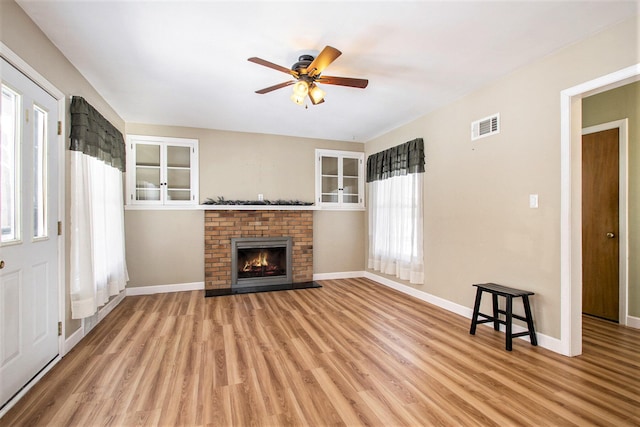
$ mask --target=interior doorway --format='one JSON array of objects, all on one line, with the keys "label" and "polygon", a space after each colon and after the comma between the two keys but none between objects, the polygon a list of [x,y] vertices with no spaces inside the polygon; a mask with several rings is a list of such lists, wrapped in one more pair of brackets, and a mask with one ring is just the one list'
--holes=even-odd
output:
[{"label": "interior doorway", "polygon": [[[581,120],[582,99],[586,97],[638,81],[640,77],[640,63],[628,67],[563,90],[560,94],[561,108],[561,213],[560,217],[561,287],[560,291],[561,303],[561,324],[559,352],[568,356],[576,356],[582,354],[582,252],[581,237],[582,233],[581,190],[581,168],[580,157],[582,118]],[[626,312],[621,321],[626,322]]]},{"label": "interior doorway", "polygon": [[590,128],[583,129],[582,146],[582,313],[615,322],[625,315],[620,296],[625,294],[626,284],[620,273],[621,267],[620,247],[627,241],[625,230],[626,194],[619,189],[626,188],[626,176],[620,173],[620,164],[626,165],[626,146],[621,137],[623,133],[618,122]]}]

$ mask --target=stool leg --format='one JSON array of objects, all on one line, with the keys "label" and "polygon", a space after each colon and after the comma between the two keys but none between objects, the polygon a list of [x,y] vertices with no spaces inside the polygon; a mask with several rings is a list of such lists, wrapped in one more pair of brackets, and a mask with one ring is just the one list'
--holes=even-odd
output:
[{"label": "stool leg", "polygon": [[512,348],[512,296],[506,296],[506,336],[506,350],[511,352]]},{"label": "stool leg", "polygon": [[482,290],[478,288],[477,290],[474,307],[470,332],[471,335],[475,335],[476,328],[477,324],[477,320],[480,306],[482,293]]},{"label": "stool leg", "polygon": [[499,312],[498,295],[496,294],[492,294],[493,314],[494,325],[494,329],[495,331],[499,331]]},{"label": "stool leg", "polygon": [[523,295],[523,303],[525,312],[525,316],[527,320],[527,324],[529,332],[530,341],[533,346],[537,346],[537,338],[535,332],[531,311],[529,302],[528,295]]}]

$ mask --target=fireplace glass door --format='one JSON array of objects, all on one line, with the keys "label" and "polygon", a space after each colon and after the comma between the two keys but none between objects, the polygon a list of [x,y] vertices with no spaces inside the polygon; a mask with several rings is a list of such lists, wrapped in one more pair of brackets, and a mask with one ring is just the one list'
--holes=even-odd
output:
[{"label": "fireplace glass door", "polygon": [[292,283],[292,252],[291,237],[279,237],[231,238],[232,288],[245,287],[252,287],[268,285],[279,285]]},{"label": "fireplace glass door", "polygon": [[280,276],[286,276],[286,246],[280,247],[252,249],[238,249],[238,278],[242,279],[249,278],[271,277]]}]

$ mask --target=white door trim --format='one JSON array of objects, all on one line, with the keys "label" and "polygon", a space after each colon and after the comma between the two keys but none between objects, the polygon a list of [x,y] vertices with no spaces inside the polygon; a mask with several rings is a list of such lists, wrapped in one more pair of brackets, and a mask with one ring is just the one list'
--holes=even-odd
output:
[{"label": "white door trim", "polygon": [[[58,154],[58,220],[65,224],[65,160],[66,100],[64,94],[39,73],[18,55],[2,42],[0,40],[0,56],[12,65],[57,100],[58,108],[58,120],[61,124],[62,134],[57,136]],[[0,413],[0,418],[50,369],[59,361],[64,354],[65,320],[65,275],[65,235],[63,226],[63,234],[58,239],[58,274],[59,308],[58,318],[62,325],[62,333],[58,338],[58,357],[48,365],[17,395],[7,403]]]},{"label": "white door trim", "polygon": [[582,135],[583,135],[614,129],[619,129],[619,228],[617,236],[619,243],[619,325],[627,325],[628,302],[628,230],[627,226],[628,222],[628,119],[623,119],[597,125],[582,129]]},{"label": "white door trim", "polygon": [[561,160],[561,208],[560,213],[561,279],[561,353],[570,356],[582,354],[582,267],[581,230],[582,226],[581,215],[581,157],[580,153],[581,135],[581,106],[582,98],[636,81],[640,75],[640,63],[561,91],[560,95],[561,113],[561,136],[560,140]]}]

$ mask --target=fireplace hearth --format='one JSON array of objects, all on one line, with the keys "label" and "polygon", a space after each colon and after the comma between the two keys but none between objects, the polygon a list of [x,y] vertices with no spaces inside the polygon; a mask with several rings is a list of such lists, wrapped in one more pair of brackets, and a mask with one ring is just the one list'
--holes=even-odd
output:
[{"label": "fireplace hearth", "polygon": [[[215,207],[205,209],[204,237],[205,291],[205,296],[219,296],[253,292],[262,292],[277,289],[295,289],[306,288],[313,280],[313,211],[304,207],[275,207],[260,209],[248,209],[242,206],[237,208]],[[291,245],[292,260],[288,264],[291,269],[292,279],[290,284],[239,288],[236,286],[232,291],[232,270],[237,272],[238,266],[231,267],[232,255],[231,238],[250,238],[277,237],[290,236],[292,241]],[[233,283],[239,282],[237,275]]]},{"label": "fireplace hearth", "polygon": [[231,289],[252,288],[263,286],[283,285],[292,284],[292,237],[285,236],[283,237],[248,237],[231,239]]}]

